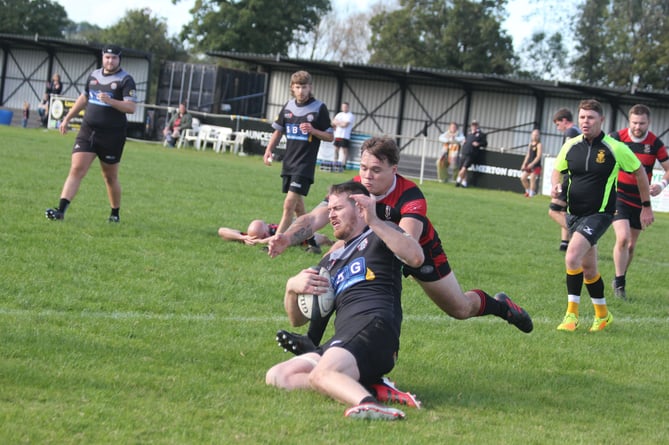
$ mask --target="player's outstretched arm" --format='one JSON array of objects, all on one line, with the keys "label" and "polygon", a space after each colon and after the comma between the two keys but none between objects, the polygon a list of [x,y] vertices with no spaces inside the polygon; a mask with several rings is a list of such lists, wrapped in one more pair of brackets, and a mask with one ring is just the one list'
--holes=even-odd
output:
[{"label": "player's outstretched arm", "polygon": [[323,205],[319,205],[310,212],[297,218],[284,233],[274,235],[268,244],[269,248],[268,254],[274,258],[282,253],[289,247],[293,245],[298,245],[310,238],[319,230],[326,226],[328,222],[328,214],[327,207]]}]

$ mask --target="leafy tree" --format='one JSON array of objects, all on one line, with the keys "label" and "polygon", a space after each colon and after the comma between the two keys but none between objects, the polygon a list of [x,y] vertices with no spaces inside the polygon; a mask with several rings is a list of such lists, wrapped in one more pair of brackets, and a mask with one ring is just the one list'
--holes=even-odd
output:
[{"label": "leafy tree", "polygon": [[80,23],[72,22],[65,28],[64,32],[65,38],[75,40],[80,40],[97,41],[101,40],[101,35],[103,31],[103,28],[85,21]]},{"label": "leafy tree", "polygon": [[359,12],[343,17],[331,12],[322,19],[318,27],[311,32],[299,37],[296,41],[305,43],[294,43],[290,45],[288,54],[293,57],[315,60],[329,60],[353,63],[365,63],[369,58],[367,47],[370,36],[368,24],[373,12]]},{"label": "leafy tree", "polygon": [[67,17],[67,13],[61,5],[49,0],[0,0],[0,28],[1,32],[6,33],[24,35],[32,35],[37,34],[49,37],[63,37],[63,31],[70,22]]},{"label": "leafy tree", "polygon": [[611,86],[635,88],[634,84],[637,79],[641,88],[654,88],[665,89],[669,88],[669,4],[664,0],[593,0],[582,3],[576,22],[577,54],[573,62],[573,76],[584,82]]},{"label": "leafy tree", "polygon": [[148,93],[147,99],[155,96],[160,70],[161,60],[185,60],[186,56],[178,41],[167,37],[167,25],[163,18],[157,18],[149,8],[126,11],[126,15],[120,19],[117,23],[110,27],[101,31],[98,36],[101,43],[113,43],[120,46],[144,51],[153,54],[151,69],[151,89]]},{"label": "leafy tree", "polygon": [[197,0],[192,10],[193,21],[185,27],[181,34],[182,40],[188,40],[195,49],[203,52],[210,51],[231,51],[267,54],[286,54],[291,43],[304,43],[300,38],[315,29],[323,16],[330,11],[330,0]]},{"label": "leafy tree", "polygon": [[370,62],[375,63],[402,65],[408,64],[418,66],[460,70],[470,72],[505,74],[512,72],[517,60],[513,50],[512,40],[501,27],[507,0],[447,0],[400,0],[400,8],[394,11],[384,12],[373,17],[370,23],[372,34],[370,45],[371,55]]},{"label": "leafy tree", "polygon": [[523,61],[524,70],[516,72],[519,75],[536,79],[553,80],[563,77],[567,66],[567,51],[563,42],[563,37],[561,33],[557,32],[549,36],[545,32],[542,31],[533,33],[528,43],[524,46],[520,52],[520,56]]}]

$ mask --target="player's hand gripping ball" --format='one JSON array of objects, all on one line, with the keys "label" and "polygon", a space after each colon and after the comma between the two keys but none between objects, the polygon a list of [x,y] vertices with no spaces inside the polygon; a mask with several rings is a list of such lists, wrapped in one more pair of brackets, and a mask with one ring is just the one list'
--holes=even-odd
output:
[{"label": "player's hand gripping ball", "polygon": [[[329,285],[326,292],[320,295],[310,294],[299,294],[297,297],[297,303],[300,310],[304,316],[311,320],[315,320],[326,317],[334,308],[335,297],[334,290],[331,285]],[[330,283],[330,275],[327,269],[321,267],[319,271],[319,275],[327,278]],[[318,267],[314,267],[314,269],[318,269]]]}]

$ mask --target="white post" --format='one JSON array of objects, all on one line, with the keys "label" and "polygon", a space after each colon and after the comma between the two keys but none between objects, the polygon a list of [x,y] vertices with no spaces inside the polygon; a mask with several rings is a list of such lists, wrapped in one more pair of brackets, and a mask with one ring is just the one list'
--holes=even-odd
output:
[{"label": "white post", "polygon": [[426,153],[427,137],[423,135],[422,141],[423,139],[422,149],[421,162],[420,175],[419,184],[423,185],[424,171],[424,166]]}]

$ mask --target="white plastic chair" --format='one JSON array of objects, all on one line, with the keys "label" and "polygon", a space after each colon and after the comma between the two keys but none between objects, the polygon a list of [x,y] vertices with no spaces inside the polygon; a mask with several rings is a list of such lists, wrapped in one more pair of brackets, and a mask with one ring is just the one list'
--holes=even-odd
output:
[{"label": "white plastic chair", "polygon": [[244,131],[240,131],[235,134],[234,142],[233,140],[231,150],[234,154],[243,153],[243,147],[244,141],[246,137],[246,132]]},{"label": "white plastic chair", "polygon": [[205,150],[208,143],[215,143],[217,139],[215,127],[208,125],[201,125],[198,134],[196,142],[196,150]]},{"label": "white plastic chair", "polygon": [[200,121],[196,118],[192,118],[192,129],[187,129],[181,133],[179,140],[177,144],[177,148],[181,148],[189,143],[195,144],[197,140],[200,126]]},{"label": "white plastic chair", "polygon": [[232,144],[234,140],[233,132],[232,128],[226,127],[217,127],[216,130],[217,130],[216,141],[213,148],[215,152],[226,151],[228,146]]}]

